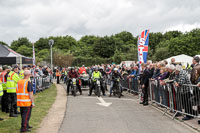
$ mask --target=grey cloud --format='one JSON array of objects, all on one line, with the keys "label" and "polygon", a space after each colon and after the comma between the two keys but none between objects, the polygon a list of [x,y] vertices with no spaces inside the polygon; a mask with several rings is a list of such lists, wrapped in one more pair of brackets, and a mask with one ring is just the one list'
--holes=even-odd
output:
[{"label": "grey cloud", "polygon": [[146,29],[150,29],[151,32],[164,32],[168,30],[182,30],[184,31],[191,30],[191,27],[200,27],[200,0],[142,0],[144,1],[138,0],[16,0],[5,0],[0,2],[0,30],[5,32],[0,32],[0,39],[8,43],[17,38],[23,36],[27,36],[31,41],[35,41],[42,37],[65,35],[72,35],[78,39],[82,36],[88,34],[101,36],[114,34],[126,30],[132,32],[135,36],[139,35],[142,30]]}]

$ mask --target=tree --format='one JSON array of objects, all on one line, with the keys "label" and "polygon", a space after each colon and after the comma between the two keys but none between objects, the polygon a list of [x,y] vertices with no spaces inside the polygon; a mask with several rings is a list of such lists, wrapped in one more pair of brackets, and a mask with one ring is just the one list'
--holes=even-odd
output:
[{"label": "tree", "polygon": [[61,67],[71,66],[74,60],[74,58],[72,54],[65,53],[61,50],[59,49],[55,49],[53,53],[53,64],[57,66],[63,66]]},{"label": "tree", "polygon": [[182,32],[178,31],[170,31],[166,32],[163,36],[163,40],[169,40],[173,38],[180,37],[182,34]]},{"label": "tree", "polygon": [[[134,38],[132,34],[130,32],[124,31],[122,32],[121,32],[117,34],[114,35],[115,37],[121,39],[119,40],[123,41],[124,45],[125,44],[133,43],[134,42]],[[135,44],[137,44],[136,42]]]},{"label": "tree", "polygon": [[37,54],[34,56],[36,56],[36,60],[37,62],[46,61],[50,62],[50,50],[48,49],[45,49],[41,50],[35,53]]},{"label": "tree", "polygon": [[152,60],[157,61],[163,60],[169,57],[168,48],[163,48],[165,47],[161,48],[163,47],[159,48],[157,48],[155,54],[153,56]]},{"label": "tree", "polygon": [[0,44],[8,46],[8,44],[2,41],[0,41]]},{"label": "tree", "polygon": [[154,53],[157,45],[163,40],[163,36],[162,33],[158,32],[156,33],[149,33],[149,46],[151,50],[152,48],[152,52]]},{"label": "tree", "polygon": [[199,43],[200,37],[199,38],[200,33],[200,30],[198,29],[196,29],[179,37],[174,38],[170,40],[168,47],[170,55],[174,55],[185,54],[192,56],[194,56],[200,52],[200,41]]},{"label": "tree", "polygon": [[[15,50],[16,51],[17,51],[19,47],[23,45],[29,48],[33,47],[32,46],[31,42],[25,37],[21,37],[23,38],[19,38],[18,40],[14,40],[11,44],[11,49]],[[20,53],[23,54],[23,53],[24,52]],[[29,52],[30,52],[30,51],[29,50]]]},{"label": "tree", "polygon": [[[45,38],[41,38],[35,43],[36,59],[37,62],[45,61],[50,62],[50,47],[48,43],[50,39],[53,39],[55,43],[54,42],[53,49],[54,63],[60,66],[65,65],[63,66],[69,65],[73,62],[74,65],[83,65],[81,64],[89,65],[105,63],[110,63],[113,61],[119,63],[124,60],[138,60],[137,53],[137,35],[135,38],[130,32],[124,31],[110,36],[106,36],[100,37],[98,36],[88,35],[81,37],[81,39],[77,41],[76,39],[71,36],[65,35],[67,36],[53,36]],[[180,54],[186,54],[192,56],[200,53],[200,29],[195,29],[189,32],[183,33],[179,31],[170,31],[163,34],[159,32],[155,33],[149,33],[149,46],[148,59],[153,60],[159,61],[172,56]],[[16,51],[23,55],[32,57],[32,45],[26,37],[22,37],[17,40],[14,40],[11,44],[11,48]],[[1,44],[8,45],[5,43],[0,41]]]},{"label": "tree", "polygon": [[96,54],[97,55],[104,58],[108,58],[113,56],[114,55],[115,47],[115,43],[113,39],[108,37],[109,36],[104,36],[106,37],[99,37],[93,46],[93,49]]},{"label": "tree", "polygon": [[37,52],[43,49],[49,49],[50,48],[49,43],[48,45],[49,39],[47,38],[40,38],[39,40],[35,42],[35,47],[38,51]]},{"label": "tree", "polygon": [[29,47],[25,45],[20,45],[22,46],[18,47],[19,48],[15,51],[22,55],[29,57],[32,57],[32,53],[33,55],[32,51],[32,47]]}]

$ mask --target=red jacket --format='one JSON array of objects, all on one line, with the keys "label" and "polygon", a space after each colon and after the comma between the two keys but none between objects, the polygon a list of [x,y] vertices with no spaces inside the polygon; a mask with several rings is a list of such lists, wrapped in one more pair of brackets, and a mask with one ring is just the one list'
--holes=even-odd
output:
[{"label": "red jacket", "polygon": [[78,78],[79,76],[77,72],[72,72],[71,70],[68,74],[69,78],[72,78],[70,79],[74,78]]},{"label": "red jacket", "polygon": [[81,67],[79,70],[80,75],[81,74],[85,71],[85,74],[87,74],[85,67]]}]

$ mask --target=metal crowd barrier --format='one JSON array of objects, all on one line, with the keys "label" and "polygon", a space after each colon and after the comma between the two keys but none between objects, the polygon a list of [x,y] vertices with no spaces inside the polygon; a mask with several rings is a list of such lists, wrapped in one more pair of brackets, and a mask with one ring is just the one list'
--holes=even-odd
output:
[{"label": "metal crowd barrier", "polygon": [[109,85],[111,85],[111,74],[107,74],[106,79],[106,83]]},{"label": "metal crowd barrier", "polygon": [[124,74],[123,76],[124,80],[122,81],[121,82],[121,83],[123,90],[128,90],[129,93],[133,92],[134,93],[139,93],[140,89],[138,88],[140,88],[139,84],[138,79],[137,77],[132,78],[128,77],[130,75]]},{"label": "metal crowd barrier", "polygon": [[[149,100],[153,103],[151,104],[155,103],[159,106],[166,109],[164,113],[168,111],[174,113],[173,120],[177,114],[178,113],[183,114],[181,115],[186,115],[198,118],[200,118],[200,87],[199,87],[195,85],[191,85],[185,84],[179,87],[175,86],[173,81],[168,81],[165,85],[161,85],[159,80],[149,80]],[[142,101],[143,96],[141,84],[140,86],[138,78],[132,79],[134,78],[129,78],[128,75],[123,75],[124,80],[121,81],[121,85],[123,89],[124,90],[128,90],[131,94],[131,92],[135,92],[139,94],[139,98]]]},{"label": "metal crowd barrier", "polygon": [[162,107],[166,108],[166,112],[165,113],[169,110],[174,113],[173,120],[177,113],[178,113],[194,117],[196,117],[200,118],[200,87],[193,85],[185,84],[179,87],[176,87],[173,82],[168,83],[165,85],[160,85],[159,81],[155,80],[156,81],[150,81],[149,88],[150,97],[149,97],[151,102],[161,106]]},{"label": "metal crowd barrier", "polygon": [[52,81],[52,76],[50,75],[48,76],[38,76],[34,78],[31,78],[31,81],[33,85],[33,87],[37,93],[38,92],[43,91],[45,89],[50,88],[51,85],[53,80]]}]

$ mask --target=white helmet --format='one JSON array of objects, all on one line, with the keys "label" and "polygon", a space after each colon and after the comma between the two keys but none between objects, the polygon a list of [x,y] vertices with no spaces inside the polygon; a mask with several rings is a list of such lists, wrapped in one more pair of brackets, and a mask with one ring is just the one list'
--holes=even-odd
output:
[{"label": "white helmet", "polygon": [[118,71],[118,68],[114,68],[114,71]]}]

